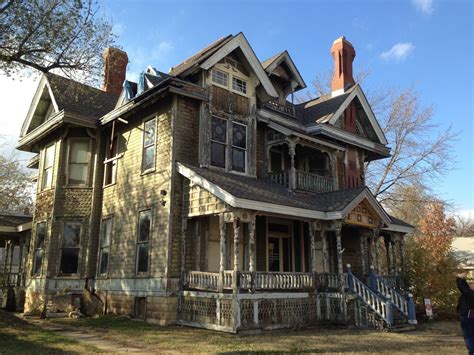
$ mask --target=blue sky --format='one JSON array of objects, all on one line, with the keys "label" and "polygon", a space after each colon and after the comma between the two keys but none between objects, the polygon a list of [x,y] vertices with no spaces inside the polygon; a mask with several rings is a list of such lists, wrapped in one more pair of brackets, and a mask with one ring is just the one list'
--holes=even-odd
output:
[{"label": "blue sky", "polygon": [[[423,105],[434,105],[435,111],[434,119],[442,128],[452,125],[460,134],[453,153],[457,161],[457,168],[446,175],[434,189],[440,196],[454,203],[457,209],[474,211],[474,187],[473,164],[474,157],[473,72],[473,1],[463,0],[442,1],[438,0],[356,1],[163,1],[125,1],[109,0],[100,2],[103,11],[113,22],[118,42],[129,55],[130,61],[128,75],[131,80],[150,64],[165,72],[195,52],[221,36],[243,32],[259,58],[263,60],[283,50],[288,50],[309,86],[317,73],[326,72],[333,64],[329,51],[333,40],[344,34],[353,44],[357,53],[354,66],[371,72],[363,87],[368,90],[385,86],[414,87],[419,93]],[[7,88],[7,80],[0,77],[0,94],[4,93],[5,102],[10,103],[13,117],[21,124],[34,91],[34,86],[16,83],[15,87],[23,87],[24,103],[12,103],[7,95],[18,97],[11,85]],[[5,116],[0,118],[0,130],[7,126]]]},{"label": "blue sky", "polygon": [[129,75],[132,79],[149,64],[166,71],[209,43],[222,36],[243,31],[259,58],[263,60],[282,50],[288,50],[306,82],[310,84],[317,73],[324,72],[333,65],[329,51],[333,40],[344,34],[353,44],[357,53],[354,66],[371,72],[364,85],[366,89],[388,86],[413,87],[419,92],[423,106],[434,105],[435,111],[434,118],[441,128],[452,125],[460,134],[454,153],[457,160],[457,168],[449,173],[434,189],[440,196],[453,202],[458,209],[474,210],[474,187],[473,164],[474,157],[473,72],[473,9],[471,1],[439,1],[435,0],[397,1],[179,1],[115,1],[106,1],[103,8],[112,19],[118,36],[117,42],[128,52],[130,58]]}]

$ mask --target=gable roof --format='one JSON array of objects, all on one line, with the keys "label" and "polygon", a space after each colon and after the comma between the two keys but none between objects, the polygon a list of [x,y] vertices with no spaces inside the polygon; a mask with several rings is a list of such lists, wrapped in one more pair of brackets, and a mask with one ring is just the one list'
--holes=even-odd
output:
[{"label": "gable roof", "polygon": [[322,96],[316,99],[297,105],[296,104],[297,118],[306,126],[323,123],[334,125],[341,116],[350,103],[356,98],[358,99],[363,109],[367,116],[370,125],[381,145],[387,145],[388,142],[368,102],[366,97],[358,83],[350,88],[344,93],[340,95],[334,96],[330,94]]},{"label": "gable roof", "polygon": [[288,67],[293,75],[298,85],[298,86],[293,89],[297,90],[306,88],[306,84],[289,54],[286,50],[262,62],[262,66],[269,75],[281,64],[284,62]]},{"label": "gable roof", "polygon": [[323,219],[327,220],[344,218],[357,204],[366,199],[385,223],[389,224],[391,221],[388,215],[366,187],[323,193],[308,193],[292,192],[285,187],[268,179],[259,179],[205,168],[201,168],[177,162],[179,173],[216,196],[233,207],[243,208],[308,218]]}]

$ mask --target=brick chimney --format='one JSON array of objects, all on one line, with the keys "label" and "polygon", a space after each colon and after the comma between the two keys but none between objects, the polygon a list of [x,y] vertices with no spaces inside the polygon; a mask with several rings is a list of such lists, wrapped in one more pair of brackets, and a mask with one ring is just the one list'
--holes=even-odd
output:
[{"label": "brick chimney", "polygon": [[331,50],[331,54],[334,60],[334,75],[332,81],[332,96],[336,96],[342,94],[350,87],[356,83],[353,77],[353,71],[352,64],[356,54],[352,44],[342,36],[334,41]]},{"label": "brick chimney", "polygon": [[112,47],[108,47],[104,52],[103,56],[105,65],[104,68],[104,77],[103,90],[106,92],[116,94],[120,94],[126,75],[126,69],[128,62],[128,58],[127,53],[119,49]]}]

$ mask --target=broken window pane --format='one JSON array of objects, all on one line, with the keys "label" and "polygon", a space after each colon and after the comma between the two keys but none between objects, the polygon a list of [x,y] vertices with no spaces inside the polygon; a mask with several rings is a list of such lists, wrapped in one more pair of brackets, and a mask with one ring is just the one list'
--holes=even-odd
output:
[{"label": "broken window pane", "polygon": [[233,77],[232,80],[232,89],[241,93],[246,94],[247,92],[247,90],[246,81],[240,79],[235,77]]}]

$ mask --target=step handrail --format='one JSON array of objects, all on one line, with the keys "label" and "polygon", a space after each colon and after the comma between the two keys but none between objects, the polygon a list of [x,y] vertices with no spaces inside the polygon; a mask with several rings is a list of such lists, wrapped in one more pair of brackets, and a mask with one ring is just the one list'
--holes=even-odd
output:
[{"label": "step handrail", "polygon": [[393,324],[393,320],[392,303],[390,300],[389,296],[385,299],[381,297],[358,278],[352,274],[350,264],[347,265],[348,273],[347,271],[349,289],[357,295],[361,300],[390,326]]},{"label": "step handrail", "polygon": [[379,293],[384,297],[389,294],[394,306],[403,314],[408,317],[408,300],[393,288],[385,283],[382,278],[376,276],[375,282],[376,290]]}]

